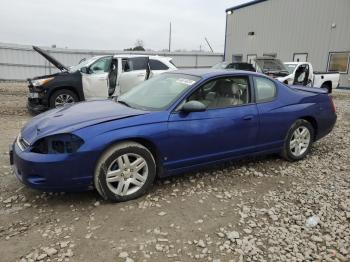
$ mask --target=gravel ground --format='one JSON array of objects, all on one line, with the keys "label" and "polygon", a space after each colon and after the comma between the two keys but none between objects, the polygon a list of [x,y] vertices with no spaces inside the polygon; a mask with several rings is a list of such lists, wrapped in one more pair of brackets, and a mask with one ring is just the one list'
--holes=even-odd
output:
[{"label": "gravel ground", "polygon": [[103,201],[95,191],[72,194],[48,194],[32,190],[21,185],[11,173],[8,161],[8,144],[12,142],[23,124],[31,118],[26,109],[26,87],[22,84],[0,84],[0,116],[1,124],[0,153],[0,261],[209,261],[350,261],[350,134],[350,92],[336,90],[334,94],[338,115],[338,121],[333,132],[325,138],[315,144],[306,160],[295,163],[288,163],[275,156],[269,156],[238,161],[165,180],[157,181],[151,192],[142,198],[125,203],[113,204]]}]

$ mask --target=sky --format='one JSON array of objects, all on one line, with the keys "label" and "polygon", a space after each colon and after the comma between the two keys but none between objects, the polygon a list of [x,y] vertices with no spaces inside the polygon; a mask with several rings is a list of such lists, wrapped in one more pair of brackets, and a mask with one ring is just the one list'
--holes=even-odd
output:
[{"label": "sky", "polygon": [[172,50],[184,49],[189,50],[199,50],[201,45],[202,50],[210,51],[203,38],[207,37],[215,52],[223,52],[224,48],[225,20],[225,9],[249,1],[249,0],[114,0],[0,0],[0,42],[46,46],[56,45],[61,48],[115,50],[122,50],[126,48],[133,47],[138,39],[142,40],[146,49],[159,50],[168,49],[169,29],[169,23],[172,22]]}]

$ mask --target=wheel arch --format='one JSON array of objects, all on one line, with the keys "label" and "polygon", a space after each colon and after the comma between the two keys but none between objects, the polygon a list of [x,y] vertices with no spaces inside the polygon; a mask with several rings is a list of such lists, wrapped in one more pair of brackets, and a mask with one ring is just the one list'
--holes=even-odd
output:
[{"label": "wheel arch", "polygon": [[150,151],[156,163],[156,176],[158,177],[162,174],[163,170],[162,159],[161,154],[154,142],[153,142],[149,139],[141,137],[129,137],[131,138],[126,138],[115,140],[111,142],[102,150],[100,155],[99,158],[107,151],[112,147],[118,144],[129,142],[134,142],[139,144],[143,146]]},{"label": "wheel arch", "polygon": [[326,86],[327,89],[329,93],[332,93],[332,81],[330,80],[326,80],[328,81],[323,82],[321,86],[321,87]]},{"label": "wheel arch", "polygon": [[318,128],[318,124],[316,118],[312,116],[303,116],[298,119],[301,119],[307,121],[311,124],[314,129],[314,134],[313,141],[315,141],[317,136]]}]

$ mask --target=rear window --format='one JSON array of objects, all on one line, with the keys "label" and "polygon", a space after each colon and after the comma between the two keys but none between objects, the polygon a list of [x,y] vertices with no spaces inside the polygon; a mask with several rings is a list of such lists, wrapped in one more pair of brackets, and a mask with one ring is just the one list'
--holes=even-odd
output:
[{"label": "rear window", "polygon": [[169,67],[160,61],[152,59],[150,59],[150,62],[149,60],[151,70],[168,70],[169,68]]},{"label": "rear window", "polygon": [[256,102],[265,102],[273,100],[276,95],[276,86],[274,82],[266,78],[262,77],[254,77],[254,81],[256,98]]}]

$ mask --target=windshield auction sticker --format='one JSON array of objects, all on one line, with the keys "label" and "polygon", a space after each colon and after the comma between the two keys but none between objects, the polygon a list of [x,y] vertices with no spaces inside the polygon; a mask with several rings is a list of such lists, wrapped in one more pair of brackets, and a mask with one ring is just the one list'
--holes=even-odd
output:
[{"label": "windshield auction sticker", "polygon": [[190,86],[191,85],[195,83],[195,81],[193,80],[182,78],[179,79],[175,82],[182,84]]}]

